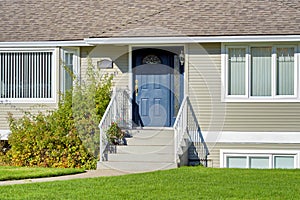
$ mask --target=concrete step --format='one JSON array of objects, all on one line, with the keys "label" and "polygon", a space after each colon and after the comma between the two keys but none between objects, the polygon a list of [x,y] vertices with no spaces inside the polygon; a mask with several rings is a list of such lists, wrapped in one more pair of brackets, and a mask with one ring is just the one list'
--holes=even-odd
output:
[{"label": "concrete step", "polygon": [[164,162],[159,163],[147,162],[113,162],[110,161],[106,162],[98,162],[97,165],[97,169],[112,169],[125,172],[136,173],[154,171],[159,170],[163,170],[177,168],[177,164],[170,162],[162,163]]},{"label": "concrete step", "polygon": [[155,162],[157,163],[164,162],[162,163],[171,162],[174,160],[174,155],[172,154],[165,154],[151,153],[148,153],[144,154],[109,154],[108,157],[108,161],[113,162]]},{"label": "concrete step", "polygon": [[125,145],[121,146],[116,146],[115,151],[115,153],[120,154],[124,153],[129,154],[127,153],[138,154],[154,153],[167,154],[173,154],[174,152],[174,146],[172,145],[165,145],[147,146],[132,146]]},{"label": "concrete step", "polygon": [[150,129],[135,129],[133,130],[129,130],[128,133],[133,136],[131,137],[138,138],[173,138],[174,136],[174,130],[172,129],[156,129],[158,130]]},{"label": "concrete step", "polygon": [[168,146],[170,145],[174,145],[174,138],[156,138],[158,137],[150,138],[141,138],[133,137],[131,138],[126,138],[127,144],[127,146],[136,146],[140,145],[145,146],[151,146],[151,145],[155,146],[160,145],[158,146],[164,145]]}]

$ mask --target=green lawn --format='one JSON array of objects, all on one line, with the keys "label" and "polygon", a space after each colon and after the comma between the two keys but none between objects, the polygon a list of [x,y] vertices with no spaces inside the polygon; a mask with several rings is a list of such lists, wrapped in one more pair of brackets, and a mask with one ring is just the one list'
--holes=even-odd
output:
[{"label": "green lawn", "polygon": [[177,169],[150,173],[126,175],[115,177],[104,177],[89,179],[81,179],[66,181],[61,181],[42,183],[37,183],[20,185],[4,186],[0,187],[0,199],[98,199],[188,199],[300,199],[300,170],[271,170],[227,169],[217,169],[197,167],[184,167]]},{"label": "green lawn", "polygon": [[1,166],[0,169],[0,181],[9,180],[16,180],[30,178],[47,177],[64,175],[84,172],[84,169],[74,169],[54,168],[42,168],[36,167],[37,168],[22,167],[17,167]]}]

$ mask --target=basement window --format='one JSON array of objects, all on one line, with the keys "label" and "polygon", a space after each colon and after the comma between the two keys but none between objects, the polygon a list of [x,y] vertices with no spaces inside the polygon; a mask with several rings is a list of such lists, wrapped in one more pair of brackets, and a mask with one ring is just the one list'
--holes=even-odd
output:
[{"label": "basement window", "polygon": [[297,154],[295,153],[288,154],[284,153],[281,154],[276,152],[273,153],[269,152],[263,153],[263,151],[262,151],[258,153],[248,153],[250,154],[242,153],[227,153],[221,154],[221,167],[230,168],[245,168],[266,169],[278,168],[287,169],[292,169],[297,168]]}]

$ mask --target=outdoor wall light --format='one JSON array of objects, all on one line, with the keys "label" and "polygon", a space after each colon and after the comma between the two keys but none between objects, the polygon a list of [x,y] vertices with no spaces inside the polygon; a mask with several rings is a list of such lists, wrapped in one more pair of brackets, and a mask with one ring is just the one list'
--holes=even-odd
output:
[{"label": "outdoor wall light", "polygon": [[179,60],[181,64],[182,65],[183,65],[185,60],[185,56],[183,50],[181,50],[181,53],[179,55]]},{"label": "outdoor wall light", "polygon": [[111,58],[101,58],[101,60],[97,62],[97,65],[99,69],[106,69],[113,68],[113,62]]}]

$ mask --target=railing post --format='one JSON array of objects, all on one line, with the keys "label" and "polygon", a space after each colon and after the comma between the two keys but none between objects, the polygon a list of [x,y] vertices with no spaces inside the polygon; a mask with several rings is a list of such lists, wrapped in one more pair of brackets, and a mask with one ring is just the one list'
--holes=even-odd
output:
[{"label": "railing post", "polygon": [[177,162],[177,158],[178,154],[177,150],[178,146],[178,130],[176,126],[174,129],[174,161],[175,165]]},{"label": "railing post", "polygon": [[118,102],[117,97],[117,92],[116,87],[114,87],[113,90],[113,94],[114,96],[115,94],[116,98],[113,99],[114,103],[113,101],[113,121],[116,122],[117,116],[117,102],[118,104],[117,100]]},{"label": "railing post", "polygon": [[133,116],[132,111],[133,107],[132,109],[132,98],[129,90],[127,91],[128,93],[127,92],[128,97],[127,95],[128,101],[128,119],[127,117],[128,124],[128,128],[132,129],[132,123],[133,119],[132,121]]},{"label": "railing post", "polygon": [[103,162],[103,154],[102,156],[103,152],[103,140],[102,142],[103,136],[103,130],[99,125],[100,131],[100,162]]}]

